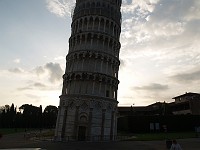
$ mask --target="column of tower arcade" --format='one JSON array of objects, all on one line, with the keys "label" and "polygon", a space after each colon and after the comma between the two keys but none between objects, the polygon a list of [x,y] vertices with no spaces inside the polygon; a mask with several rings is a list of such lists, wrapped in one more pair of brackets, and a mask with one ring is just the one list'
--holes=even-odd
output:
[{"label": "column of tower arcade", "polygon": [[108,57],[108,55],[101,54],[97,53],[93,53],[88,51],[81,51],[68,55],[66,65],[66,72],[86,71],[89,72],[96,72],[109,75],[113,77],[117,77],[119,68],[119,61],[111,56],[112,57]]},{"label": "column of tower arcade", "polygon": [[92,74],[86,73],[88,74],[82,73],[75,74],[73,73],[74,74],[66,74],[64,78],[65,82],[64,81],[65,85],[63,85],[63,95],[70,94],[76,94],[89,95],[105,97],[110,98],[117,99],[117,88],[118,82],[115,82],[117,81],[111,78],[105,76],[107,75],[101,76],[95,75],[91,73]]},{"label": "column of tower arcade", "polygon": [[120,44],[114,37],[110,36],[100,33],[90,33],[84,32],[71,37],[69,40],[69,52],[71,52],[78,51],[83,49],[97,51],[102,51],[111,55],[116,56],[114,57],[119,57],[119,54]]},{"label": "column of tower arcade", "polygon": [[120,28],[118,24],[116,22],[106,19],[106,17],[102,16],[98,16],[92,17],[93,16],[89,17],[83,17],[76,20],[72,25],[73,31],[72,29],[72,34],[80,33],[80,32],[84,31],[88,31],[95,30],[97,32],[104,32],[108,33],[113,36],[119,38],[120,34]]}]

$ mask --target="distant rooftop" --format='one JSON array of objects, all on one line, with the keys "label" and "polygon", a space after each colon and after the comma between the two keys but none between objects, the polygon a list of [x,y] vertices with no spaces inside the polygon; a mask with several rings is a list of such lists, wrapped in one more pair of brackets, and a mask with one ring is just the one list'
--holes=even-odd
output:
[{"label": "distant rooftop", "polygon": [[171,98],[174,99],[187,96],[200,96],[200,93],[198,93],[186,92],[187,93]]}]

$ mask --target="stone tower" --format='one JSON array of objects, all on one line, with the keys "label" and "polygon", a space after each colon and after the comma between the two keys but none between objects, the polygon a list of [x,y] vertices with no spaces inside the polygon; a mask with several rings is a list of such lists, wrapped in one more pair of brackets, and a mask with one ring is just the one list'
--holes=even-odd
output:
[{"label": "stone tower", "polygon": [[60,98],[59,110],[58,115],[55,133],[56,140],[113,140],[117,132],[117,93],[119,81],[118,78],[118,72],[120,63],[119,58],[120,44],[119,40],[121,29],[121,14],[120,10],[121,6],[121,0],[76,0],[76,5],[72,15],[71,34],[69,41],[69,51],[66,57],[66,68],[65,73],[63,76],[63,85],[62,94]]}]

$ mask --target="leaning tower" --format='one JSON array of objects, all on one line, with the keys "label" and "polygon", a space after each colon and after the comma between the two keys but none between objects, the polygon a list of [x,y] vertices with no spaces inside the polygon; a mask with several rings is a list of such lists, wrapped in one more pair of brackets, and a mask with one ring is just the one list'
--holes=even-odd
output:
[{"label": "leaning tower", "polygon": [[65,73],[63,76],[63,85],[62,94],[60,97],[59,109],[56,126],[55,135],[56,140],[113,140],[117,132],[117,93],[119,81],[118,78],[118,72],[120,63],[119,58],[120,43],[119,40],[121,29],[121,14],[120,10],[121,4],[121,0],[76,0],[76,5],[72,15],[71,36],[69,39],[69,51],[66,57],[66,68]]}]

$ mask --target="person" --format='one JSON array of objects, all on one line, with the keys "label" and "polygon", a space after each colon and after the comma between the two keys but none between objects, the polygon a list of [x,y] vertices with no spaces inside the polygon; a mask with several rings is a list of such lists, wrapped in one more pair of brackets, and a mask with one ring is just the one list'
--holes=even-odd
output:
[{"label": "person", "polygon": [[180,147],[180,143],[179,145],[176,140],[173,140],[172,143],[170,150],[182,150],[181,145]]}]

